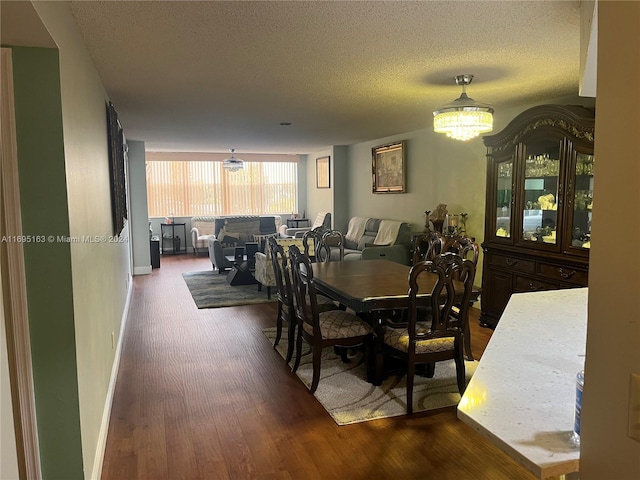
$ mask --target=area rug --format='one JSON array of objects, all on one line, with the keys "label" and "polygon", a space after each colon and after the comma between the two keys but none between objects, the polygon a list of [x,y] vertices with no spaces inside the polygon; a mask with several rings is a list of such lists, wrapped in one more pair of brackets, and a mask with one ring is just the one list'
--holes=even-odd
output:
[{"label": "area rug", "polygon": [[227,283],[225,274],[220,274],[212,270],[207,271],[189,272],[182,274],[196,305],[198,309],[226,307],[231,306],[272,302],[276,302],[275,293],[272,288],[271,300],[267,296],[266,287],[262,287],[262,291],[258,291],[258,285],[244,285],[232,286]]},{"label": "area rug", "polygon": [[[366,381],[366,368],[363,351],[349,352],[350,363],[343,363],[340,357],[334,353],[333,348],[324,348],[322,354],[320,382],[314,395],[339,426],[382,418],[406,415],[406,384],[404,375],[395,375],[388,378],[379,386],[375,386]],[[453,360],[436,363],[434,378],[428,378],[416,375],[414,382],[414,413],[457,405],[460,400],[456,379],[455,362]],[[311,384],[312,370],[310,348],[305,344],[300,365],[296,374],[308,388]],[[277,350],[284,359],[286,354],[287,334],[285,328]],[[475,371],[478,362],[466,361],[467,383]],[[267,339],[273,344],[276,329],[273,327],[262,330]]]}]

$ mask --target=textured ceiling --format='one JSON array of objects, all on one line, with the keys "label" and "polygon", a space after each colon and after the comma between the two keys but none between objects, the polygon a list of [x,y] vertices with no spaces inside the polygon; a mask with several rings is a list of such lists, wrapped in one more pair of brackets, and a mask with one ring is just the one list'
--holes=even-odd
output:
[{"label": "textured ceiling", "polygon": [[208,2],[71,1],[71,8],[107,91],[119,113],[128,139],[143,140],[149,150],[226,152],[231,146],[242,152],[281,153],[308,153],[334,145],[351,144],[432,126],[432,110],[460,96],[452,77],[465,72],[476,76],[467,93],[476,100],[493,104],[499,116],[501,107],[578,93],[580,53],[580,5],[578,1],[417,1],[370,2],[362,1]]}]

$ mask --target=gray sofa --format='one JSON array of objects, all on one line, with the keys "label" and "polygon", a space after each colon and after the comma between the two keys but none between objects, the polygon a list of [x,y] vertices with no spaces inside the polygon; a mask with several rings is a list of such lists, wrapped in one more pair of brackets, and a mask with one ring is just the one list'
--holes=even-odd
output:
[{"label": "gray sofa", "polygon": [[281,223],[281,217],[277,215],[264,215],[262,216],[234,216],[216,217],[214,224],[214,234],[210,236],[208,242],[209,256],[214,269],[221,273],[233,267],[233,263],[228,261],[225,257],[234,255],[235,246],[243,246],[248,242],[256,242],[260,244],[269,236],[276,236]]},{"label": "gray sofa", "polygon": [[[344,245],[345,245],[344,253],[346,261],[356,260],[385,259],[399,263],[410,265],[411,240],[411,231],[408,223],[385,220],[387,226],[391,223],[400,223],[395,239],[387,237],[384,241],[384,245],[375,245],[376,241],[382,221],[382,219],[355,217],[350,220],[350,227],[345,237]],[[355,232],[352,231],[353,222],[359,219],[365,228]]]}]

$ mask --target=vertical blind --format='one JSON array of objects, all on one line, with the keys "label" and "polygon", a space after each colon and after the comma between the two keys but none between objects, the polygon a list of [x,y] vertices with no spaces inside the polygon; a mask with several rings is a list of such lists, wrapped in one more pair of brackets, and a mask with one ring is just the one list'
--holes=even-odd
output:
[{"label": "vertical blind", "polygon": [[222,161],[146,161],[148,208],[150,217],[215,215],[255,215],[269,213],[297,212],[297,162],[244,161],[244,169],[234,172],[230,172],[222,168]]}]

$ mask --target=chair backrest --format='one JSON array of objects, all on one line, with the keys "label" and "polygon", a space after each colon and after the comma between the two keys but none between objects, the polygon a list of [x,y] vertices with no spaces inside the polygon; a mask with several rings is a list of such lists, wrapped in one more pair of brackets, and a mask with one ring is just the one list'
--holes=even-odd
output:
[{"label": "chair backrest", "polygon": [[435,259],[435,257],[444,251],[445,241],[444,237],[438,232],[433,232],[419,235],[415,238],[413,248],[413,265],[426,260],[431,261]]},{"label": "chair backrest", "polygon": [[327,258],[319,260],[320,261],[344,260],[344,236],[339,230],[331,230],[326,232],[322,236],[322,243],[325,251],[329,253]]},{"label": "chair backrest", "polygon": [[295,298],[294,307],[298,321],[311,325],[313,330],[314,337],[321,338],[318,313],[316,292],[314,283],[312,266],[309,258],[302,253],[296,245],[289,246],[289,254],[293,283],[293,290]]},{"label": "chair backrest", "polygon": [[479,247],[473,238],[462,236],[458,236],[447,240],[443,249],[443,252],[451,252],[459,254],[463,258],[469,258],[477,268],[479,253]]},{"label": "chair backrest", "polygon": [[310,250],[309,246],[313,241],[314,249],[314,253],[313,257],[316,262],[322,262],[329,261],[330,257],[330,249],[323,242],[323,235],[326,231],[323,227],[319,227],[306,232],[303,236],[303,244],[306,256],[311,260]]},{"label": "chair backrest", "polygon": [[289,314],[292,315],[294,311],[293,298],[293,291],[291,283],[291,279],[287,261],[287,257],[282,246],[278,244],[274,237],[270,237],[266,240],[269,242],[269,248],[276,281],[278,300],[289,308]]},{"label": "chair backrest", "polygon": [[463,284],[464,291],[461,299],[455,300],[453,304],[458,310],[457,315],[449,315],[447,328],[457,328],[461,330],[465,329],[463,322],[468,322],[468,310],[471,305],[471,298],[476,268],[472,259],[465,258],[458,254],[453,252],[447,252],[436,257],[435,261],[436,265],[440,265],[447,269],[451,268],[451,272],[452,280],[460,282]]},{"label": "chair backrest", "polygon": [[[413,265],[409,274],[409,320],[408,324],[409,342],[411,346],[419,337],[430,338],[444,335],[455,328],[448,326],[455,297],[455,291],[453,283],[454,263],[447,263],[436,260],[432,261],[426,260]],[[428,333],[418,333],[415,329],[420,318],[418,296],[420,294],[430,293],[430,309],[431,327]],[[425,272],[431,272],[438,276],[437,280],[430,292],[420,289],[420,281]]]},{"label": "chair backrest", "polygon": [[315,257],[316,251],[320,246],[322,242],[322,236],[321,232],[323,227],[319,227],[308,231],[303,234],[302,241],[304,250],[304,254],[310,259]]}]

